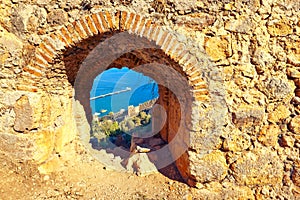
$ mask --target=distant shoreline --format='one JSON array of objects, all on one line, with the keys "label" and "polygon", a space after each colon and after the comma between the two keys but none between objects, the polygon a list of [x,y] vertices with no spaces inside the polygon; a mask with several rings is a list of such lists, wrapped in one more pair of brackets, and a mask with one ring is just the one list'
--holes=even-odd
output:
[{"label": "distant shoreline", "polygon": [[[136,115],[141,111],[146,110],[150,110],[158,99],[159,98],[154,98],[154,99],[147,101],[143,103],[141,103],[137,106],[130,105],[126,108],[128,109],[122,109],[117,112],[113,112],[113,117],[113,118],[117,120],[119,118],[124,118],[126,116]],[[98,119],[100,119],[110,117],[109,113],[111,113],[112,111],[107,114],[103,116],[101,116],[95,115],[96,111],[93,115],[94,117],[98,117]]]}]

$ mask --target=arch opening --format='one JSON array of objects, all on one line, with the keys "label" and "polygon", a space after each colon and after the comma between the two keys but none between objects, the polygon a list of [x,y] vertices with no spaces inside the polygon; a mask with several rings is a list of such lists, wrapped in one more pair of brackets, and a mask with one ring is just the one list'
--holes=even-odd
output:
[{"label": "arch opening", "polygon": [[[93,115],[91,138],[92,147],[96,149],[100,149],[120,147],[128,151],[130,150],[133,134],[138,134],[144,137],[155,136],[151,134],[152,132],[152,109],[155,105],[159,96],[158,84],[152,79],[140,73],[138,73],[126,67],[120,68],[122,69],[113,68],[106,70],[95,78],[92,89],[90,93],[90,103]],[[135,148],[130,151],[136,150]]]},{"label": "arch opening", "polygon": [[[106,40],[103,41],[100,36],[95,37],[91,39],[84,40],[74,48],[67,49],[63,57],[64,62],[68,79],[75,89],[74,101],[81,106],[75,106],[75,119],[81,118],[77,122],[79,133],[85,142],[89,147],[90,143],[89,137],[93,121],[93,114],[90,103],[90,92],[92,88],[94,79],[99,74],[109,69],[127,67],[132,70],[150,77],[158,83],[159,97],[155,103],[160,106],[152,114],[152,130],[158,130],[158,135],[166,144],[162,147],[155,151],[139,154],[139,157],[126,150],[122,150],[114,155],[129,158],[136,157],[134,162],[130,164],[131,168],[139,159],[148,159],[152,163],[154,167],[145,166],[141,173],[152,173],[154,168],[161,171],[168,176],[174,175],[174,169],[178,170],[183,177],[187,180],[189,173],[189,162],[187,158],[187,150],[189,146],[189,137],[191,126],[192,105],[193,101],[192,89],[185,74],[179,64],[172,59],[160,49],[146,39],[126,33],[120,38],[119,36],[117,43],[113,35],[107,34]],[[105,46],[110,36],[117,50],[122,49],[124,45],[130,46],[132,44],[142,43],[141,48],[126,49],[121,53],[110,52],[107,54],[103,53],[104,48],[108,52],[111,45]],[[104,155],[91,148],[92,154],[101,162],[110,167],[120,170],[110,158],[103,161]],[[168,171],[167,167],[173,164],[173,172]],[[173,178],[177,180],[184,180],[176,174]],[[142,137],[141,141],[145,143],[147,139]],[[125,160],[127,167],[130,160]],[[165,116],[165,121],[162,116]]]}]

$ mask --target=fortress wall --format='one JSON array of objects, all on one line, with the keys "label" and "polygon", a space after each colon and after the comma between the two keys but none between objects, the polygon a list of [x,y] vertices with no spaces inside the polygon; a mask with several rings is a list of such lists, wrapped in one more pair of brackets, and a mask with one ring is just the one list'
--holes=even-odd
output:
[{"label": "fortress wall", "polygon": [[[134,26],[126,27],[130,18],[126,18],[124,25],[121,20],[109,25],[108,15],[104,14],[107,30],[100,34],[93,28],[88,23],[92,15],[102,10],[117,14],[119,9],[133,16],[133,23],[141,24],[149,19],[166,32],[154,32],[147,34],[162,50],[149,53],[136,51],[114,61],[111,67],[127,62],[131,65],[147,63],[147,59],[152,56],[151,61],[158,61],[163,57],[162,63],[166,63],[185,77],[192,89],[193,101],[187,103],[184,130],[188,130],[189,137],[179,141],[188,140],[189,148],[178,160],[177,166],[185,172],[191,185],[195,185],[199,188],[199,195],[215,199],[223,197],[252,199],[281,198],[294,199],[300,192],[300,163],[299,158],[300,136],[300,119],[299,115],[300,95],[299,91],[300,65],[300,39],[299,2],[295,0],[244,1],[240,0],[206,1],[118,1],[112,2],[84,1],[49,1],[45,0],[27,1],[17,1],[3,0],[0,9],[0,128],[0,152],[15,160],[36,162],[41,165],[55,161],[59,162],[59,155],[63,155],[64,147],[78,136],[78,123],[88,123],[84,112],[74,113],[73,98],[76,94],[75,83],[80,64],[98,43],[121,31],[142,31]],[[169,31],[179,44],[167,49],[162,41],[173,42],[167,38]],[[201,66],[193,67],[191,72],[185,66],[193,61],[197,64],[201,60]],[[208,87],[208,94],[203,94],[202,83]],[[147,70],[145,74],[156,76],[155,71]],[[168,97],[163,103],[172,102],[172,97]],[[86,76],[97,72],[93,68]],[[81,101],[83,107],[90,103]],[[134,13],[144,16],[136,18]],[[176,109],[171,109],[170,113],[176,113]],[[198,59],[205,56],[208,60]],[[172,122],[178,122],[176,117]],[[47,164],[44,170],[51,165]]]}]

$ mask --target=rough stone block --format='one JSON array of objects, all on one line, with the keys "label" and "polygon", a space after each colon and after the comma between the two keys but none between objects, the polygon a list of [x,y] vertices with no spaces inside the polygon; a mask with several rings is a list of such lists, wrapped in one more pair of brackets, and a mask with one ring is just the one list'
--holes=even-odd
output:
[{"label": "rough stone block", "polygon": [[294,117],[289,124],[289,129],[294,133],[298,135],[300,135],[300,115],[298,115]]},{"label": "rough stone block", "polygon": [[249,148],[251,144],[250,137],[250,136],[244,133],[243,133],[237,129],[235,129],[226,137],[223,143],[223,149],[229,151],[237,152],[245,150]]},{"label": "rough stone block", "polygon": [[292,33],[293,32],[293,28],[290,25],[288,20],[286,19],[280,19],[282,20],[278,20],[270,21],[268,24],[268,31],[270,35],[275,36],[286,36]]},{"label": "rough stone block", "polygon": [[31,130],[33,127],[33,110],[31,106],[30,105],[29,100],[27,96],[21,96],[20,99],[18,99],[14,107],[14,111],[16,115],[15,120],[14,126],[14,130],[18,132],[23,132]]},{"label": "rough stone block", "polygon": [[283,105],[279,105],[275,110],[270,113],[269,113],[268,117],[268,121],[272,122],[273,123],[280,122],[282,120],[288,118],[291,113],[287,107]]},{"label": "rough stone block", "polygon": [[278,142],[278,135],[279,135],[281,130],[280,129],[277,125],[273,124],[264,126],[263,127],[259,133],[258,137],[258,141],[265,145],[266,146],[272,146],[274,147]]},{"label": "rough stone block", "polygon": [[191,167],[190,165],[191,174],[196,177],[197,182],[205,183],[215,181],[219,181],[223,179],[224,179],[227,174],[228,166],[227,166],[225,157],[223,153],[219,151],[214,151],[206,155],[202,155],[198,154],[195,152],[189,152],[189,157],[191,161]]},{"label": "rough stone block", "polygon": [[228,50],[229,48],[229,44],[227,40],[223,38],[217,37],[212,37],[210,38],[206,38],[205,41],[205,50],[208,55],[213,61],[217,61],[225,59],[228,57],[229,57],[230,53]]},{"label": "rough stone block", "polygon": [[260,149],[256,149],[250,152],[246,152],[235,162],[229,167],[233,172],[234,177],[238,184],[243,185],[266,185],[271,184],[275,185],[281,182],[283,177],[283,164],[278,157],[276,152],[272,152],[269,148],[264,148]]}]

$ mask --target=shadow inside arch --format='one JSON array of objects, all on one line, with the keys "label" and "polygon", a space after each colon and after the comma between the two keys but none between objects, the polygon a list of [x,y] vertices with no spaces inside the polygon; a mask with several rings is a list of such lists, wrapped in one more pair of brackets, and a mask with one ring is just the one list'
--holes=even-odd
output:
[{"label": "shadow inside arch", "polygon": [[[114,33],[107,33],[86,39],[82,41],[74,47],[67,49],[63,55],[63,59],[65,66],[68,79],[70,83],[75,89],[75,101],[79,102],[83,108],[81,116],[85,118],[91,128],[92,113],[90,105],[90,92],[94,78],[105,69],[114,68],[121,68],[125,66],[151,77],[167,87],[160,87],[160,94],[159,103],[167,112],[168,119],[159,134],[169,146],[168,149],[171,152],[161,151],[166,153],[166,157],[156,154],[162,162],[153,161],[153,156],[147,155],[157,168],[160,173],[171,179],[183,182],[187,180],[187,172],[188,163],[179,165],[178,163],[189,161],[179,156],[178,149],[184,154],[189,145],[189,128],[191,121],[192,108],[193,98],[191,93],[192,89],[188,83],[187,78],[180,65],[163,52],[160,48],[148,41],[145,42],[150,48],[135,49],[119,55],[110,65],[101,69],[102,62],[97,59],[97,54],[103,53],[98,51],[94,56],[92,52],[97,46],[114,35]],[[140,40],[148,40],[134,35],[125,34],[126,38],[126,42]],[[126,158],[130,157],[130,153],[122,151],[118,153],[114,152],[114,157]],[[98,157],[105,157],[102,150],[90,150]],[[107,155],[112,153],[109,149],[103,149]],[[136,67],[146,65],[150,63],[153,65],[143,68]],[[159,113],[155,124],[159,124],[160,118]],[[95,62],[89,65],[87,63],[93,59]],[[171,154],[177,154],[174,159]],[[91,141],[87,139],[87,144]],[[167,66],[165,69],[162,65]],[[171,92],[173,89],[175,92]]]}]

